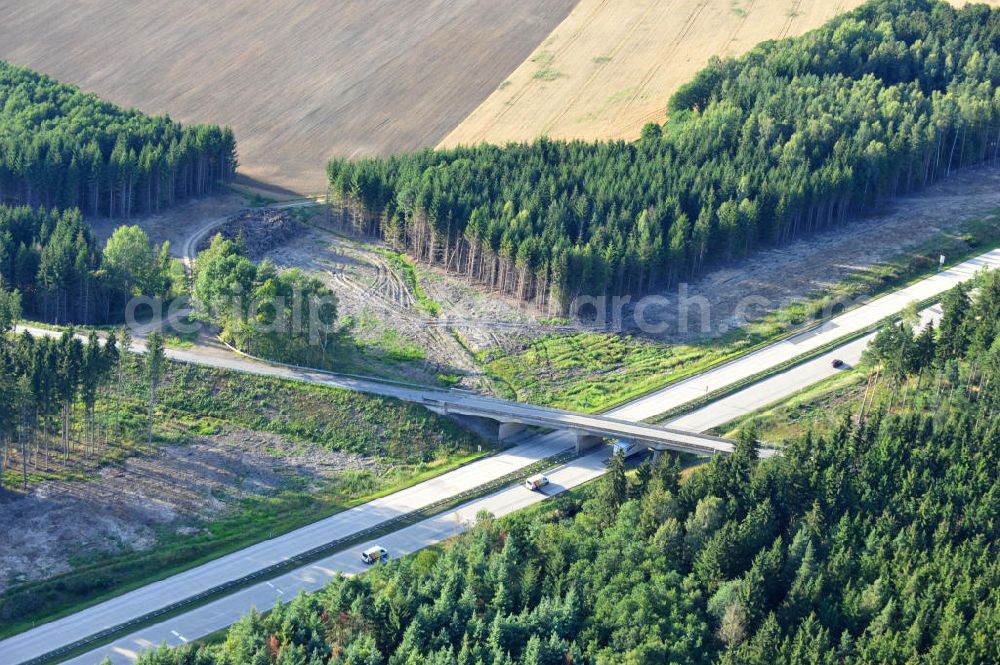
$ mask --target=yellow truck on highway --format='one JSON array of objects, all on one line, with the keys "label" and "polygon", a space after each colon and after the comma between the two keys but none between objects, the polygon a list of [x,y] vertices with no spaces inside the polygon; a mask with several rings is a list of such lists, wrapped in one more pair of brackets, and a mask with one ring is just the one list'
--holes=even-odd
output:
[{"label": "yellow truck on highway", "polygon": [[362,556],[363,562],[368,565],[372,565],[376,563],[388,561],[389,555],[388,551],[383,547],[376,545],[363,551]]}]

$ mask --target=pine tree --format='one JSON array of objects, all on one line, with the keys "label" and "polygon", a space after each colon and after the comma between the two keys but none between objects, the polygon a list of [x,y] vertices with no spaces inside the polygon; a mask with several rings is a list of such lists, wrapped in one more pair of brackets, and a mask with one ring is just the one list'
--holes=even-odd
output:
[{"label": "pine tree", "polygon": [[166,360],[164,342],[162,334],[158,332],[152,332],[147,338],[144,371],[148,389],[148,410],[147,443],[151,446],[154,416],[157,393],[162,376]]},{"label": "pine tree", "polygon": [[617,453],[612,455],[608,462],[608,469],[602,482],[601,490],[599,494],[599,501],[601,508],[601,513],[605,524],[613,523],[620,508],[628,498],[628,482],[625,472],[625,462],[623,454]]}]

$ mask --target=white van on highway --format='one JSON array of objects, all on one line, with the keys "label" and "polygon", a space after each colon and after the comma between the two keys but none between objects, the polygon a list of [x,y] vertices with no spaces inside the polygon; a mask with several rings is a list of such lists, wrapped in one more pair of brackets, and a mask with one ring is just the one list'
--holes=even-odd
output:
[{"label": "white van on highway", "polygon": [[644,447],[639,445],[637,442],[624,439],[618,439],[613,444],[613,454],[619,454],[623,456],[623,458],[628,458],[643,451]]},{"label": "white van on highway", "polygon": [[545,475],[539,474],[530,477],[524,481],[524,485],[528,490],[537,491],[549,484],[549,480]]}]

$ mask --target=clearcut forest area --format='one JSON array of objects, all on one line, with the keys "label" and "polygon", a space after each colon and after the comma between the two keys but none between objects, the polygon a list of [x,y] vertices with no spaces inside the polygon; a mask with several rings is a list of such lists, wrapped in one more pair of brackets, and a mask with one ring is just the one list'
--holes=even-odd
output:
[{"label": "clearcut forest area", "polygon": [[[544,312],[485,290],[464,278],[327,230],[333,227],[317,219],[300,237],[269,251],[267,255],[280,269],[299,268],[320,279],[338,298],[338,315],[347,335],[354,341],[337,359],[337,368],[420,382],[456,382],[463,387],[555,406],[596,410],[616,401],[629,391],[648,389],[697,364],[738,349],[716,339],[732,329],[735,309],[741,298],[762,294],[772,304],[751,310],[755,318],[830,293],[855,297],[884,288],[902,271],[924,267],[928,256],[963,254],[1000,239],[994,212],[1000,208],[1000,169],[987,167],[963,171],[919,193],[881,204],[877,210],[849,224],[711,268],[688,284],[688,296],[706,298],[711,305],[711,329],[706,335],[697,330],[698,308],[691,309],[689,334],[679,334],[676,306],[650,309],[652,319],[669,324],[665,334],[644,338],[626,317],[627,337],[603,333],[549,318]],[[677,289],[663,289],[655,292],[676,300]]]},{"label": "clearcut forest area", "polygon": [[[180,0],[160,5],[0,0],[0,259],[0,640],[22,661],[59,646],[43,622],[62,616],[73,629],[124,620],[119,632],[81,649],[118,665],[397,665],[426,662],[441,665],[986,663],[999,655],[1000,270],[942,274],[951,284],[926,327],[913,305],[868,307],[887,316],[866,352],[835,341],[781,379],[789,397],[750,414],[715,398],[728,390],[762,393],[754,381],[787,365],[770,350],[740,358],[825,314],[910,283],[1000,245],[1000,2],[963,6],[937,0],[657,0],[245,2]],[[660,411],[704,408],[734,448],[710,459],[670,452],[627,459],[609,445],[564,457],[563,439],[530,428],[500,442],[492,419],[453,415],[490,395],[581,412],[600,412],[689,376],[714,385],[680,408],[657,395]],[[302,550],[346,535],[352,544],[320,562],[324,572],[363,570],[356,551],[379,542],[393,550],[364,574],[334,577],[316,594],[293,596],[311,572],[259,579],[244,588],[264,614],[228,591],[152,620],[121,594],[264,540],[290,570]],[[621,328],[600,329],[572,309],[578,297],[666,295],[645,316],[666,331],[646,335],[627,304]],[[122,327],[131,298],[192,298],[177,320],[204,324],[198,333]],[[316,521],[353,506],[376,530],[347,535]],[[243,552],[192,584],[221,585],[258,559]],[[707,329],[698,329],[702,306],[681,320],[680,296],[708,304]],[[287,194],[325,191],[329,199],[270,205]],[[457,472],[385,502],[367,503],[457,468]],[[424,504],[409,526],[377,521]],[[414,385],[458,389],[441,416],[437,393]],[[520,481],[541,471],[549,477],[533,488]],[[313,524],[303,539],[286,532]]]},{"label": "clearcut forest area", "polygon": [[[338,390],[175,363],[166,365],[158,390],[151,444],[147,441],[145,367],[138,356],[123,353],[100,386],[90,390],[94,406],[70,409],[68,439],[53,434],[61,412],[54,394],[37,391],[37,412],[30,418],[31,439],[22,450],[9,441],[0,455],[7,463],[0,478],[6,537],[0,550],[0,622],[5,632],[127,585],[151,579],[312,522],[357,503],[449,469],[490,449],[491,443],[418,406]],[[38,340],[31,351],[22,342],[11,355],[34,355],[42,365],[55,349]],[[4,349],[0,354],[0,371],[9,372],[12,360]],[[10,400],[9,375],[3,374],[0,397]],[[32,380],[44,384],[43,370],[31,369]],[[90,362],[86,344],[80,354]],[[29,487],[21,488],[25,473]]]},{"label": "clearcut forest area", "polygon": [[306,193],[324,190],[323,166],[330,157],[382,154],[436,144],[517,67],[576,3],[572,0],[448,1],[429,3],[418,0],[354,0],[343,2],[247,0],[181,0],[163,3],[36,1],[27,8],[22,0],[0,0],[0,58],[78,85],[120,105],[137,107],[148,113],[165,113],[185,123],[212,122],[232,126],[240,143],[241,172],[252,179]]}]

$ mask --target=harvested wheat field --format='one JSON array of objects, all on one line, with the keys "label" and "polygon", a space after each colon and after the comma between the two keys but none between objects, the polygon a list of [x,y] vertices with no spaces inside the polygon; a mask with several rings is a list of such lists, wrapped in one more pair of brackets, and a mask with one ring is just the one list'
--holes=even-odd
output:
[{"label": "harvested wheat field", "polygon": [[[738,56],[762,41],[801,34],[818,27],[839,13],[862,5],[862,0],[581,0],[577,7],[496,91],[442,141],[441,146],[529,140],[544,135],[554,138],[581,139],[636,138],[645,122],[664,122],[667,101],[674,91],[705,65],[711,56]],[[1000,0],[988,0],[987,4],[1000,5]]]},{"label": "harvested wheat field", "polygon": [[125,106],[133,106],[152,114],[167,113],[179,121],[230,124],[237,133],[243,173],[250,178],[302,192],[325,188],[325,162],[333,155],[366,155],[403,151],[436,144],[496,88],[567,15],[577,0],[369,0],[326,1],[310,0],[176,0],[138,3],[125,0],[31,0],[28,12],[25,0],[0,0],[0,58],[47,73]]}]

